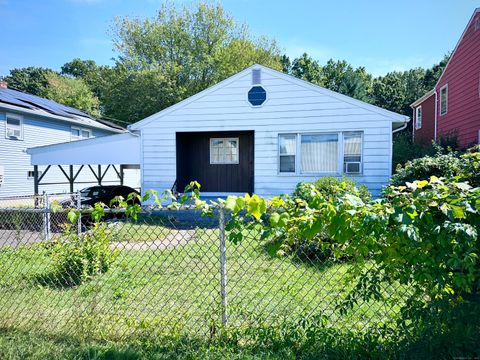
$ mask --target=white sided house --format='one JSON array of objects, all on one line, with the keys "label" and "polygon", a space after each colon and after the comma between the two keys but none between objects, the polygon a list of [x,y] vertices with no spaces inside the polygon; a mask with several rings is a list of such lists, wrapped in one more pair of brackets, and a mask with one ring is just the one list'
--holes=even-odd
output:
[{"label": "white sided house", "polygon": [[377,196],[382,187],[388,183],[392,169],[392,132],[407,124],[409,118],[351,98],[259,65],[254,65],[208,89],[130,126],[129,130],[141,132],[142,176],[142,189],[169,189],[176,181],[179,191],[191,180],[198,180],[202,186],[202,192],[213,193],[255,193],[265,196],[291,193],[298,182],[314,180],[322,176],[347,176],[368,187]]},{"label": "white sided house", "polygon": [[[140,162],[142,191],[153,189],[161,191],[175,187],[180,191],[191,181],[196,180],[201,184],[201,193],[207,196],[219,196],[238,193],[256,193],[266,197],[292,192],[298,182],[315,180],[323,176],[350,177],[358,183],[367,185],[374,195],[378,195],[382,187],[388,183],[392,168],[392,133],[405,127],[409,118],[320,87],[260,65],[254,65],[207,89],[143,120],[129,126],[130,137],[137,137],[138,148],[129,150],[137,153]],[[34,149],[31,153],[33,165],[36,157]]]}]

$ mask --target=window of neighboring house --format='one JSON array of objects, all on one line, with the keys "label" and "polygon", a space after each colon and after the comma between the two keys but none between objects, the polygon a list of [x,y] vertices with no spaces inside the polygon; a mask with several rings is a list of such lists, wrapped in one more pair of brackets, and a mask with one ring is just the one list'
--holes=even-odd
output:
[{"label": "window of neighboring house", "polygon": [[440,90],[440,115],[444,115],[447,113],[448,109],[448,84],[445,84]]},{"label": "window of neighboring house", "polygon": [[210,138],[210,164],[239,164],[239,138]]},{"label": "window of neighboring house", "polygon": [[279,137],[279,173],[295,173],[296,167],[295,165],[296,161],[297,134],[280,134]]},{"label": "window of neighboring house", "polygon": [[[35,174],[33,170],[31,170],[27,172],[27,178],[30,179],[34,179]],[[38,175],[39,179],[41,177],[43,173],[42,171],[38,171]]]},{"label": "window of neighboring house", "polygon": [[363,133],[359,132],[347,132],[343,134],[343,144],[344,166],[344,170],[343,170],[345,174],[360,174],[362,171],[362,157],[363,137]]},{"label": "window of neighboring house", "polygon": [[415,129],[420,129],[422,126],[422,106],[420,106],[416,108],[415,125]]},{"label": "window of neighboring house", "polygon": [[[346,174],[358,174],[362,172],[363,151],[363,133],[359,131],[355,132],[342,132],[313,134],[279,134],[279,173],[306,174],[337,174],[342,172],[342,159],[340,154],[343,154],[343,172]],[[300,145],[296,146],[298,140]]]},{"label": "window of neighboring house", "polygon": [[91,137],[91,130],[87,129],[79,128],[75,127],[71,127],[71,140],[78,140],[87,139]]},{"label": "window of neighboring house", "polygon": [[23,140],[23,117],[20,115],[7,113],[6,116],[6,125],[5,136],[7,139],[22,140]]}]

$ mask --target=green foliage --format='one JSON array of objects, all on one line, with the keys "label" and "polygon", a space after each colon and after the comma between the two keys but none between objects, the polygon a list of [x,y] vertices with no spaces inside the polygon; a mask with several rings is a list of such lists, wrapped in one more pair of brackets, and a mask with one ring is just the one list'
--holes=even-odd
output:
[{"label": "green foliage", "polygon": [[357,187],[355,181],[346,177],[340,179],[333,177],[328,176],[320,178],[313,183],[306,183],[302,182],[298,183],[293,193],[294,197],[309,201],[317,193],[311,190],[313,189],[317,190],[325,199],[331,199],[348,193],[359,197],[364,201],[369,201],[371,198],[371,194],[366,186],[363,184]]},{"label": "green foliage", "polygon": [[99,274],[107,272],[111,265],[115,260],[117,255],[116,251],[110,249],[110,245],[112,233],[110,232],[105,224],[96,223],[93,227],[86,232],[78,234],[76,232],[68,231],[55,240],[51,249],[52,267],[52,273],[43,277],[43,282],[49,282],[57,286],[75,286],[89,280]]},{"label": "green foliage", "polygon": [[83,80],[64,77],[54,73],[51,73],[47,75],[48,86],[41,95],[56,102],[82,110],[94,116],[99,116],[99,100],[95,97],[90,89]]},{"label": "green foliage", "polygon": [[[183,6],[168,3],[161,6],[156,16],[142,20],[125,17],[116,19],[114,44],[120,55],[114,70],[110,77],[113,81],[106,89],[106,95],[99,98],[105,99],[105,114],[131,122],[139,120],[200,91],[255,63],[259,63],[281,70],[280,53],[275,42],[264,38],[253,38],[245,25],[239,24],[219,5],[199,3],[193,7]],[[120,106],[121,110],[116,110],[116,106]]]},{"label": "green foliage", "polygon": [[[288,245],[294,245],[298,239],[313,241],[321,247],[327,247],[335,259],[346,257],[355,259],[354,266],[350,270],[351,280],[357,284],[344,300],[339,303],[339,311],[346,312],[361,301],[382,300],[381,284],[397,282],[410,288],[402,312],[402,322],[398,324],[405,331],[417,335],[422,322],[422,331],[434,332],[458,325],[458,313],[452,309],[463,309],[478,305],[480,297],[480,188],[459,181],[462,175],[445,181],[435,177],[425,180],[417,180],[402,186],[390,186],[385,191],[383,199],[366,202],[356,195],[347,192],[336,196],[325,196],[313,186],[307,200],[285,196],[273,198],[254,217],[245,206],[246,217],[251,214],[256,221],[244,222],[243,216],[233,214],[230,237],[236,242],[242,241],[243,228],[256,226],[261,232],[263,238],[281,238]],[[468,169],[474,169],[478,176],[479,162],[479,153],[469,153],[465,162]],[[429,321],[431,313],[442,315],[439,321],[432,329]],[[363,271],[361,264],[370,261],[375,265],[373,270]],[[474,335],[478,333],[478,323],[470,329]],[[237,202],[234,197],[227,200],[232,204]],[[242,213],[236,207],[237,214]],[[240,217],[240,226],[236,220]],[[328,234],[328,241],[323,234]],[[463,173],[467,178],[471,175]]]},{"label": "green foliage", "polygon": [[466,182],[475,187],[480,186],[480,178],[479,161],[480,153],[475,148],[466,153],[461,155],[457,152],[448,151],[442,154],[442,149],[438,148],[436,156],[427,156],[409,161],[403,165],[398,165],[396,172],[392,177],[391,182],[392,185],[403,185],[407,182],[412,182],[417,179],[422,180],[428,179],[432,176],[441,177],[449,179],[453,178],[457,180]]},{"label": "green foliage", "polygon": [[48,77],[53,74],[56,74],[53,70],[45,68],[37,67],[27,67],[25,68],[17,68],[10,70],[9,75],[5,76],[4,79],[8,84],[8,87],[24,92],[34,95],[43,96],[44,93],[48,86]]}]

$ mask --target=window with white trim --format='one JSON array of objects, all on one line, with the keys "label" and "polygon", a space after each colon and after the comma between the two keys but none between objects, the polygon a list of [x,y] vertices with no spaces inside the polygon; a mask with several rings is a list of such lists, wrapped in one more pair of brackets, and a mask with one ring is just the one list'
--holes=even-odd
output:
[{"label": "window with white trim", "polygon": [[311,134],[301,135],[301,148],[300,152],[301,160],[301,173],[305,174],[310,173],[336,173],[338,170],[338,135],[336,132],[331,134]]},{"label": "window with white trim", "polygon": [[71,140],[78,140],[87,139],[91,137],[92,137],[91,130],[83,128],[73,127],[72,125],[71,130]]},{"label": "window with white trim", "polygon": [[420,129],[422,126],[422,106],[418,106],[416,109],[415,120],[415,129]]},{"label": "window with white trim", "polygon": [[440,90],[440,115],[444,115],[447,113],[448,109],[448,84],[445,84]]},{"label": "window with white trim", "polygon": [[295,173],[296,167],[296,156],[297,138],[297,134],[280,134],[279,137],[279,173]]},{"label": "window with white trim", "polygon": [[363,155],[363,132],[359,131],[353,132],[312,133],[290,134],[278,134],[279,148],[279,174],[337,174],[341,173],[350,174],[358,174],[362,173]]},{"label": "window with white trim", "polygon": [[[27,179],[34,179],[35,175],[35,172],[32,170],[31,170],[27,172]],[[43,171],[38,171],[38,176],[40,179],[41,175],[42,177]]]},{"label": "window with white trim", "polygon": [[210,164],[239,164],[239,138],[210,138]]},{"label": "window with white trim", "polygon": [[343,135],[343,147],[344,167],[343,172],[346,174],[358,174],[362,173],[363,134],[360,132],[344,132]]},{"label": "window with white trim", "polygon": [[5,137],[8,139],[19,140],[23,140],[23,117],[20,115],[7,113],[6,116],[6,120]]}]

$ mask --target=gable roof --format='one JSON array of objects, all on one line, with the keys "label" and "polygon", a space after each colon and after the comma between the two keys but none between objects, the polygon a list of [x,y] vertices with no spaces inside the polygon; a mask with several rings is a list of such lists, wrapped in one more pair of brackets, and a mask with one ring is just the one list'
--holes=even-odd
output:
[{"label": "gable roof", "polygon": [[61,120],[82,126],[86,126],[100,129],[118,133],[126,131],[118,126],[113,126],[104,121],[98,121],[94,118],[86,113],[77,109],[58,103],[54,101],[30,94],[8,88],[0,88],[0,107],[5,109],[47,117],[52,119]]},{"label": "gable roof", "polygon": [[462,34],[457,42],[455,47],[454,48],[454,49],[450,55],[449,59],[443,70],[436,83],[432,90],[431,90],[424,95],[409,106],[415,106],[417,105],[422,101],[427,98],[434,92],[442,78],[448,66],[452,60],[455,54],[455,53],[463,39],[466,33],[474,19],[477,14],[480,13],[480,7],[475,9]]},{"label": "gable roof", "polygon": [[265,72],[294,84],[317,92],[323,95],[328,96],[382,115],[391,119],[393,123],[403,124],[411,120],[409,117],[379,107],[327,89],[322,87],[270,68],[259,64],[255,64],[210,87],[152,115],[140,121],[128,126],[128,130],[138,130],[145,126],[151,122],[187,105],[205,96],[226,86],[240,78],[254,69],[260,69]]}]

